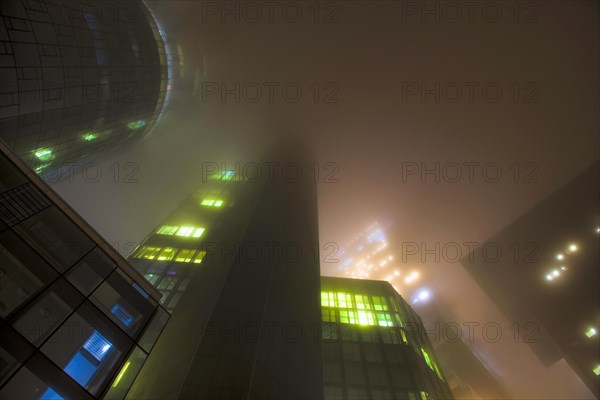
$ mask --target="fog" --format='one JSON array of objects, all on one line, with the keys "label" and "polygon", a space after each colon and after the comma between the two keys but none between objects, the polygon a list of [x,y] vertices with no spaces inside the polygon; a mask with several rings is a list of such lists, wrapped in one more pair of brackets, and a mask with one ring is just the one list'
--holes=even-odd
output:
[{"label": "fog", "polygon": [[[315,17],[313,4],[300,3],[303,16],[293,23],[275,10],[272,23],[265,14],[255,23],[239,10],[228,17],[206,8],[208,4],[219,8],[222,3],[174,1],[148,2],[170,40],[181,45],[186,66],[202,69],[204,91],[193,101],[178,99],[175,87],[169,111],[145,141],[102,163],[102,179],[92,182],[80,174],[52,185],[84,218],[123,253],[142,240],[190,191],[201,185],[200,172],[206,163],[258,163],[275,135],[297,133],[316,149],[318,166],[320,242],[342,246],[376,220],[390,225],[387,234],[391,250],[398,254],[404,243],[484,242],[599,158],[598,77],[598,2],[545,2],[519,3],[517,15],[512,2],[497,3],[502,14],[495,23],[477,7],[470,22],[465,7],[461,19],[453,23],[442,12],[441,2],[428,2],[439,14],[413,15],[405,6],[424,3],[363,1],[316,3],[320,13]],[[397,264],[401,272],[417,267],[436,298],[450,305],[459,321],[496,322],[507,329],[498,343],[485,342],[477,334],[472,349],[501,380],[513,398],[586,398],[593,397],[563,361],[546,369],[523,342],[514,343],[510,324],[458,262],[415,256]],[[280,87],[302,88],[302,95],[291,101]],[[322,263],[322,275],[338,275],[338,264]],[[233,91],[240,82],[239,101],[221,92],[222,86]],[[421,175],[422,169],[435,170],[437,164],[440,172]],[[262,89],[262,96],[254,102],[255,87]],[[268,95],[268,84],[274,88],[272,100]]]}]

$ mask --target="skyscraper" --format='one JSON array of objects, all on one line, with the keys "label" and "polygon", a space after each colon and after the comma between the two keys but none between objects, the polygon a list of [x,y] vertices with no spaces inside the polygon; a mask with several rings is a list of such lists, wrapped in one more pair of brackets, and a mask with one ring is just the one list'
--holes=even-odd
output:
[{"label": "skyscraper", "polygon": [[451,393],[420,318],[388,282],[356,279],[321,277],[321,305],[322,309],[325,399],[409,399],[413,400],[440,399],[452,399]]},{"label": "skyscraper", "polygon": [[307,158],[294,144],[279,148],[260,163],[229,169],[222,167],[199,185],[201,189],[188,197],[140,245],[128,259],[163,293],[162,302],[173,313],[151,356],[128,394],[129,398],[323,398],[321,342],[313,334],[320,321],[318,238],[316,188],[310,174],[281,174],[288,164],[300,168],[300,172],[308,170]]},{"label": "skyscraper", "polygon": [[161,295],[63,201],[0,140],[0,399],[75,399],[122,398],[147,357],[168,318],[168,313],[157,303]]},{"label": "skyscraper", "polygon": [[109,152],[121,150],[127,145],[146,136],[160,116],[166,102],[170,75],[170,61],[167,56],[163,39],[164,34],[142,1],[103,1],[67,2],[56,0],[30,2],[29,1],[3,1],[0,5],[0,72],[2,76],[0,87],[0,137],[31,167],[40,174],[52,174],[55,180],[66,174],[60,171],[80,167],[84,163],[95,160]]},{"label": "skyscraper", "polygon": [[599,258],[600,216],[598,205],[600,190],[599,162],[596,162],[568,183],[527,212],[462,260],[462,264],[510,320],[515,331],[524,342],[528,344],[542,362],[548,365],[564,358],[594,395],[600,396],[600,345],[599,341],[600,291],[598,284],[600,280]]}]

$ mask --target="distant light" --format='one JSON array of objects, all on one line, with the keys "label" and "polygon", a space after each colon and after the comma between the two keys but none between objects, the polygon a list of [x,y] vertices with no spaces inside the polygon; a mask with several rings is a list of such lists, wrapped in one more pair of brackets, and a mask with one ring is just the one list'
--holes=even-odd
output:
[{"label": "distant light", "polygon": [[394,274],[397,276],[401,275],[399,274],[401,273],[397,270],[393,272],[395,273]]},{"label": "distant light", "polygon": [[596,335],[597,333],[596,329],[592,327],[590,327],[585,333],[585,335],[589,338],[590,338]]},{"label": "distant light", "polygon": [[562,260],[564,259],[564,255],[563,254],[559,254],[556,256],[557,260]]},{"label": "distant light", "polygon": [[554,270],[551,272],[552,276],[557,277],[561,274],[560,273],[559,271],[555,269],[556,270]]},{"label": "distant light", "polygon": [[546,276],[546,280],[551,281],[554,279],[552,275],[551,274],[547,274]]},{"label": "distant light", "polygon": [[564,266],[561,266],[560,269],[564,271],[564,270],[568,269]]},{"label": "distant light", "polygon": [[595,230],[596,233],[600,233],[600,227],[597,227]]},{"label": "distant light", "polygon": [[572,253],[573,252],[577,250],[577,246],[575,244],[571,244],[569,247],[569,249]]},{"label": "distant light", "polygon": [[428,301],[431,297],[431,293],[429,289],[424,288],[424,289],[419,290],[416,295],[413,299],[413,303],[424,302]]}]

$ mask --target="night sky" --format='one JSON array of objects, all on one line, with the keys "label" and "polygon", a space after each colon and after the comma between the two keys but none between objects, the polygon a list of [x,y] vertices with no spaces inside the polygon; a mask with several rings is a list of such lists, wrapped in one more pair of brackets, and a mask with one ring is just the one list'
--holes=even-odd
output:
[{"label": "night sky", "polygon": [[[321,244],[332,242],[342,246],[375,221],[389,226],[387,233],[390,248],[398,254],[404,243],[484,242],[599,159],[599,51],[599,3],[588,1],[498,2],[499,17],[492,8],[475,7],[471,19],[463,2],[454,2],[458,9],[444,8],[444,2],[427,2],[434,14],[412,14],[413,7],[424,7],[421,2],[357,1],[320,3],[304,2],[295,3],[303,12],[295,23],[276,6],[271,23],[263,5],[260,21],[252,22],[253,10],[227,16],[209,13],[222,2],[153,1],[148,3],[171,41],[181,45],[186,66],[202,68],[206,85],[260,84],[264,95],[255,103],[241,95],[240,103],[216,93],[196,102],[172,101],[171,111],[144,142],[102,164],[103,180],[88,182],[80,175],[52,186],[106,239],[125,254],[174,209],[188,193],[199,186],[203,162],[258,162],[274,136],[285,133],[299,134],[316,148],[319,167],[319,215]],[[418,269],[435,297],[450,305],[459,321],[496,321],[507,330],[498,344],[476,339],[471,348],[501,378],[513,398],[589,398],[591,394],[563,362],[546,369],[524,343],[514,343],[510,325],[458,262],[421,260],[416,255],[396,264],[401,272]],[[303,89],[298,102],[286,100],[280,88],[286,84]],[[434,175],[407,174],[417,168],[434,168],[437,162],[444,172],[437,183]],[[322,275],[338,274],[337,264],[321,263]],[[277,85],[272,103],[263,82],[273,82]],[[325,182],[325,175],[333,170],[336,182]],[[451,21],[457,9],[463,14],[455,23]],[[124,182],[124,176],[133,170],[132,182]],[[454,183],[458,164],[463,177]],[[472,179],[467,165],[474,166]]]}]

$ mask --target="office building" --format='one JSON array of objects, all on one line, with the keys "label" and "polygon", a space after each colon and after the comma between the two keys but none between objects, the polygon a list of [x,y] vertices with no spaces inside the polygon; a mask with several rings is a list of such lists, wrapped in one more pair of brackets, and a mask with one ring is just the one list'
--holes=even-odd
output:
[{"label": "office building", "polygon": [[452,395],[432,345],[423,327],[421,319],[388,282],[382,281],[326,277],[321,277],[322,335],[323,339],[325,399],[408,399],[415,400],[438,399],[451,399]]},{"label": "office building", "polygon": [[123,398],[147,357],[168,318],[168,313],[157,303],[161,295],[63,201],[0,140],[0,399],[104,399]]},{"label": "office building", "polygon": [[524,214],[462,260],[462,264],[509,319],[524,342],[528,344],[542,362],[549,366],[562,358],[568,363],[596,397],[600,396],[600,351],[599,340],[600,296],[599,241],[600,237],[599,186],[599,163],[596,162],[568,183]]},{"label": "office building", "polygon": [[[259,168],[220,169],[207,178],[198,172],[199,190],[186,198],[138,247],[128,259],[162,292],[162,303],[172,312],[170,320],[128,395],[129,398],[278,398],[323,398],[322,356],[320,340],[314,340],[313,333],[320,323],[318,235],[316,186],[309,174],[283,176],[281,166],[292,163],[307,171],[311,164],[297,145],[282,145],[261,163],[256,164]],[[267,163],[281,165],[273,174],[266,173]]]},{"label": "office building", "polygon": [[0,5],[0,73],[2,77],[0,88],[0,136],[16,154],[38,173],[58,180],[111,153],[124,150],[128,145],[147,136],[161,115],[168,98],[171,70],[171,63],[164,44],[164,33],[142,1],[98,1],[72,2],[55,0],[41,1],[14,1],[3,1]]}]

